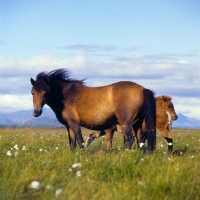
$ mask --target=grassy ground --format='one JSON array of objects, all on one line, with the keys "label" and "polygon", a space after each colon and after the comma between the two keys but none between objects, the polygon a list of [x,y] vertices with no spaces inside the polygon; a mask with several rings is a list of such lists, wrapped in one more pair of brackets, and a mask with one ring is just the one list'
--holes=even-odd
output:
[{"label": "grassy ground", "polygon": [[[160,134],[157,138],[157,149],[155,153],[149,155],[138,151],[135,144],[132,150],[124,151],[122,135],[118,133],[115,134],[113,144],[113,151],[106,150],[103,137],[95,140],[87,150],[80,150],[78,146],[75,152],[71,152],[69,149],[67,132],[63,129],[0,129],[0,199],[4,200],[21,199],[19,200],[41,199],[52,200],[50,199],[77,200],[94,200],[98,199],[109,200],[127,200],[131,199],[144,200],[168,199],[173,200],[181,199],[194,200],[200,199],[200,130],[172,130],[174,141],[174,154],[172,155],[167,153],[167,145]],[[84,139],[92,131],[83,130]]]}]

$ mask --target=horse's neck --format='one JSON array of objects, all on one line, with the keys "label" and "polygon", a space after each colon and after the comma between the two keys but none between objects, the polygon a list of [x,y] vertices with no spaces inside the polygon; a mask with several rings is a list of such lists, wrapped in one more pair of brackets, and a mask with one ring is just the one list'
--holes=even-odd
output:
[{"label": "horse's neck", "polygon": [[60,117],[63,109],[63,103],[62,101],[68,97],[70,92],[74,92],[76,88],[76,85],[72,83],[64,84],[63,83],[58,86],[52,86],[51,91],[51,93],[47,96],[46,103],[54,112],[56,115]]},{"label": "horse's neck", "polygon": [[48,95],[47,99],[46,100],[46,104],[53,110],[57,117],[58,114],[61,114],[63,107],[62,99],[57,98],[53,95]]},{"label": "horse's neck", "polygon": [[160,108],[162,105],[162,103],[158,100],[156,100],[156,108]]}]

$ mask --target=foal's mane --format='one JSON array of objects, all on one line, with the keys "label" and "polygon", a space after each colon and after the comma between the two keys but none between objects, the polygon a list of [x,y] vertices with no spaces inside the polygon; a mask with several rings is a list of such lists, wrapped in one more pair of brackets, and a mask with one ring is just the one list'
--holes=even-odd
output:
[{"label": "foal's mane", "polygon": [[36,76],[36,80],[42,79],[46,79],[51,82],[54,81],[58,81],[58,82],[60,81],[68,83],[77,83],[83,85],[84,85],[84,81],[85,79],[80,80],[74,79],[73,79],[69,77],[70,73],[67,69],[58,69],[48,72],[42,72],[40,73]]},{"label": "foal's mane", "polygon": [[164,95],[160,95],[162,96],[158,96],[157,95],[156,100],[164,100],[162,99],[168,100],[172,100],[172,97]]}]

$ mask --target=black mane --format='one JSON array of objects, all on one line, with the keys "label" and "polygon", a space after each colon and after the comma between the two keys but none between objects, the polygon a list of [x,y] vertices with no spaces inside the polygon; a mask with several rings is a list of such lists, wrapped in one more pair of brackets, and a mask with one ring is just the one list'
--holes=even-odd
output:
[{"label": "black mane", "polygon": [[58,69],[48,72],[43,72],[39,73],[36,77],[36,80],[43,78],[44,78],[44,77],[49,79],[49,81],[58,81],[71,82],[78,83],[83,85],[85,79],[81,80],[72,79],[69,77],[70,73],[67,69]]},{"label": "black mane", "polygon": [[84,85],[84,81],[85,79],[80,80],[72,79],[69,76],[70,72],[66,69],[58,69],[48,72],[41,72],[36,76],[36,80],[34,86],[35,89],[38,90],[42,89],[47,92],[50,90],[49,86],[51,83],[56,81],[56,82],[72,83]]}]

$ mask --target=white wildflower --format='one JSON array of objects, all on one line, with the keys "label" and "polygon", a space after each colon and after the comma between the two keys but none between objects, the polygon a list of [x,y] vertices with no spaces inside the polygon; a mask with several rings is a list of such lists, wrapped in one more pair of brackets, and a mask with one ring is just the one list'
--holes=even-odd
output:
[{"label": "white wildflower", "polygon": [[30,187],[33,189],[39,189],[40,187],[40,182],[38,181],[32,181]]},{"label": "white wildflower", "polygon": [[22,150],[27,150],[25,146],[24,147],[23,145]]},{"label": "white wildflower", "polygon": [[53,186],[52,186],[48,184],[48,185],[45,186],[45,188],[51,190],[49,189],[53,189]]},{"label": "white wildflower", "polygon": [[161,144],[160,147],[163,148],[163,144]]},{"label": "white wildflower", "polygon": [[56,199],[62,192],[62,189],[60,188],[58,189],[56,189],[55,194]]},{"label": "white wildflower", "polygon": [[77,170],[76,175],[80,177],[82,175],[81,172],[82,171],[78,171]]},{"label": "white wildflower", "polygon": [[17,156],[18,154],[18,152],[14,152],[16,153],[13,155]]},{"label": "white wildflower", "polygon": [[190,156],[187,158],[194,158],[194,155]]},{"label": "white wildflower", "polygon": [[39,149],[40,152],[44,150],[43,149]]},{"label": "white wildflower", "polygon": [[144,158],[141,158],[141,161],[144,161]]},{"label": "white wildflower", "polygon": [[7,156],[11,156],[12,155],[11,151],[7,151]]},{"label": "white wildflower", "polygon": [[19,149],[17,144],[13,147],[17,150]]},{"label": "white wildflower", "polygon": [[83,165],[80,163],[76,163],[72,165],[72,168],[81,167]]},{"label": "white wildflower", "polygon": [[139,186],[140,185],[144,185],[144,182],[142,181],[138,181]]}]

